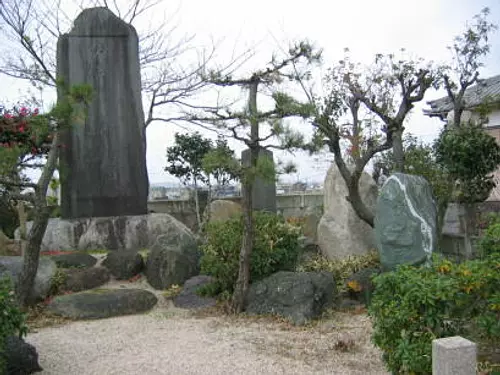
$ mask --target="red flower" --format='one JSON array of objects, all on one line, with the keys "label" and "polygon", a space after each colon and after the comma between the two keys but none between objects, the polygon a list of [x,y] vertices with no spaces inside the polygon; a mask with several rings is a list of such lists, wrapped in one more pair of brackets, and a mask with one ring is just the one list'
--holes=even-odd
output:
[{"label": "red flower", "polygon": [[35,116],[39,114],[39,109],[37,108],[35,108],[32,113],[34,116]]},{"label": "red flower", "polygon": [[10,113],[6,113],[2,116],[7,119],[12,119],[13,117]]}]

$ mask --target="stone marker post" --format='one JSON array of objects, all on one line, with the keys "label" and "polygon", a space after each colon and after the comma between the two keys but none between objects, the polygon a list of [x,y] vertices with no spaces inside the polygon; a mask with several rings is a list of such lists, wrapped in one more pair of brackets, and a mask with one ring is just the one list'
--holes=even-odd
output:
[{"label": "stone marker post", "polygon": [[[253,210],[258,210],[276,213],[277,209],[276,200],[276,185],[275,181],[267,181],[260,177],[257,176],[253,184],[252,196]],[[250,149],[247,149],[242,152],[242,165],[246,166],[250,165]],[[273,155],[272,151],[262,148],[259,150],[259,157],[269,158],[273,162]]]},{"label": "stone marker post", "polygon": [[459,336],[451,337],[437,339],[432,341],[432,375],[476,375],[476,344]]},{"label": "stone marker post", "polygon": [[147,213],[148,182],[145,151],[144,115],[142,106],[140,69],[138,53],[138,37],[134,28],[117,17],[107,8],[84,9],[77,18],[71,31],[59,37],[57,55],[57,76],[68,86],[85,83],[92,86],[93,96],[83,123],[74,124],[63,132],[61,138],[64,145],[60,157],[61,195],[62,217],[70,219],[84,217],[139,215]]}]

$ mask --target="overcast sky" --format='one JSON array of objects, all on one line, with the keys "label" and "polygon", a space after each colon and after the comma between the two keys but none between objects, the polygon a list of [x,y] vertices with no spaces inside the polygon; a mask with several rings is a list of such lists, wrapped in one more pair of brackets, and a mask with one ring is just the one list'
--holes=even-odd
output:
[{"label": "overcast sky", "polygon": [[[273,0],[232,1],[226,0],[184,0],[165,2],[161,4],[173,25],[177,25],[174,37],[195,34],[192,45],[200,50],[215,41],[218,47],[217,58],[223,64],[253,46],[257,53],[246,68],[260,67],[269,60],[273,52],[293,41],[307,39],[324,50],[324,69],[343,57],[343,49],[348,46],[354,59],[368,63],[376,53],[396,52],[401,48],[426,59],[441,62],[450,60],[446,46],[451,44],[453,37],[463,31],[466,23],[485,6],[491,7],[491,21],[500,20],[500,0],[333,0],[329,1],[311,0],[306,2]],[[150,182],[155,183],[175,180],[163,171],[165,164],[165,148],[173,144],[173,136],[176,131],[185,131],[174,125],[154,122],[147,130],[147,159]],[[276,154],[280,159],[296,161],[300,173],[289,176],[287,180],[323,181],[326,172],[327,164],[319,165],[304,155]],[[436,137],[442,125],[439,120],[426,118],[421,112],[425,102],[417,106],[405,128],[425,141],[431,141]],[[496,31],[491,40],[492,50],[481,73],[482,77],[500,74],[500,33]],[[23,88],[10,79],[0,76],[1,98],[4,102],[15,101]],[[151,22],[161,21],[165,16],[157,10],[150,18]],[[430,100],[442,96],[443,92],[429,92],[424,100]],[[243,146],[232,142],[232,146],[239,152]]]}]

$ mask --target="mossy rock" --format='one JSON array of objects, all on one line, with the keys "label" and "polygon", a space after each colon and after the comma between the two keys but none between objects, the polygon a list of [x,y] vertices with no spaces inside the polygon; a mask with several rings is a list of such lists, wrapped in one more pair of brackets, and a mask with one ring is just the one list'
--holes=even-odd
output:
[{"label": "mossy rock", "polygon": [[80,269],[67,269],[63,270],[65,276],[60,289],[61,291],[74,292],[78,292],[98,287],[107,283],[110,279],[110,272],[104,267],[90,267],[92,268]]},{"label": "mossy rock", "polygon": [[56,315],[74,319],[99,319],[118,316],[143,313],[154,307],[157,302],[157,297],[151,292],[141,289],[96,289],[88,291],[55,297],[48,306],[48,311]]},{"label": "mossy rock", "polygon": [[89,254],[78,252],[74,252],[76,253],[66,254],[50,255],[49,257],[54,261],[59,268],[89,268],[94,266],[97,262],[96,258]]}]

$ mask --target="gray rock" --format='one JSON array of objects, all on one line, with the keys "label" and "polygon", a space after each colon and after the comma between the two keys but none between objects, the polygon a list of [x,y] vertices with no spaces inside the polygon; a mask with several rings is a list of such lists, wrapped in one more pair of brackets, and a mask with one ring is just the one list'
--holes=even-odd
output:
[{"label": "gray rock", "polygon": [[86,109],[86,119],[76,120],[62,134],[62,141],[67,147],[61,150],[61,209],[63,218],[99,217],[110,216],[139,215],[147,213],[148,180],[146,166],[144,120],[141,95],[141,83],[137,33],[131,25],[123,21],[105,7],[84,9],[76,19],[70,32],[59,37],[57,48],[57,77],[63,79],[67,86],[85,83],[93,88],[92,101]]},{"label": "gray rock", "polygon": [[68,269],[64,270],[65,275],[65,279],[60,288],[61,291],[78,292],[99,287],[107,283],[110,279],[110,274],[107,268],[103,267],[91,267],[93,268],[81,269]]},{"label": "gray rock", "polygon": [[419,265],[429,262],[437,244],[437,211],[430,185],[423,177],[396,173],[389,177],[382,188],[378,199],[375,220],[375,235],[381,262],[384,270],[392,270],[402,264]]},{"label": "gray rock", "polygon": [[144,268],[144,263],[143,258],[139,252],[135,251],[118,251],[109,252],[102,265],[109,269],[109,270],[114,277],[119,280],[128,279],[140,273]]},{"label": "gray rock", "polygon": [[[355,255],[362,255],[374,249],[375,245],[373,230],[370,226],[359,218],[347,199],[348,193],[347,187],[335,163],[333,163],[327,173],[324,185],[324,213],[318,224],[317,240],[323,254],[328,258],[333,260],[346,258]],[[370,208],[374,210],[376,205],[378,188],[372,177],[367,173],[363,171],[359,183],[359,187],[360,195],[364,203]]]},{"label": "gray rock", "polygon": [[5,340],[5,350],[4,354],[6,375],[26,375],[43,371],[38,362],[38,354],[35,347],[16,336],[8,336]]},{"label": "gray rock", "polygon": [[185,281],[199,273],[199,264],[201,256],[194,238],[180,234],[174,234],[172,235],[163,235],[158,237],[157,241],[150,250],[147,260],[146,269],[146,276],[150,285],[157,289],[166,289],[173,285],[182,285]]},{"label": "gray rock", "polygon": [[215,298],[199,296],[197,292],[200,288],[213,282],[214,278],[209,276],[203,275],[199,275],[189,279],[184,283],[183,288],[180,294],[176,296],[173,300],[175,306],[180,308],[191,309],[205,308],[215,306],[217,302]]},{"label": "gray rock", "polygon": [[292,272],[280,271],[270,276],[251,285],[248,293],[246,311],[250,314],[277,314],[289,318],[294,324],[299,325],[317,317],[327,308],[331,306],[337,294],[336,287],[332,274],[328,272]]},{"label": "gray rock", "polygon": [[[186,226],[169,214],[156,213],[146,215],[111,217],[105,217],[85,218],[76,220],[50,219],[41,245],[41,251],[56,250],[86,250],[105,249],[112,250],[125,249],[129,250],[145,248],[149,248],[154,245],[158,236],[166,234],[173,235],[185,236],[194,238],[193,234]],[[29,231],[33,222],[28,222],[27,227]],[[16,235],[19,236],[19,230]]]},{"label": "gray rock", "polygon": [[157,302],[157,297],[152,293],[146,290],[140,289],[94,289],[94,290],[59,296],[55,297],[47,307],[48,311],[57,315],[74,319],[98,319],[124,315],[136,314],[145,312],[151,309]]},{"label": "gray rock", "polygon": [[59,268],[86,268],[93,267],[97,263],[97,259],[90,254],[82,253],[75,253],[71,254],[64,254],[52,255],[48,257],[53,260]]},{"label": "gray rock", "polygon": [[[55,262],[42,256],[39,261],[32,298],[37,301],[45,299],[49,294],[52,283],[52,279],[56,273],[57,269]],[[0,277],[6,275],[10,275],[14,284],[17,284],[19,275],[22,270],[24,258],[22,257],[14,256],[12,257],[0,257]]]}]

